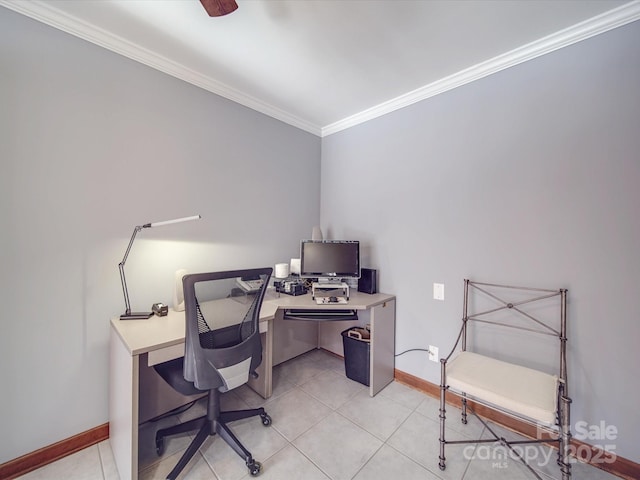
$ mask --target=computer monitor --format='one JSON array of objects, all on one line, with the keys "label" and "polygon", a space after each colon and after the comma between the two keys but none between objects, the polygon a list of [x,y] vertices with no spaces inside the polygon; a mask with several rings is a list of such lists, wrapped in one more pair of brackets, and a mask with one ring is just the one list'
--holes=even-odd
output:
[{"label": "computer monitor", "polygon": [[329,283],[338,282],[345,278],[360,278],[360,258],[359,241],[335,240],[316,241],[312,240],[303,240],[301,244],[300,259],[300,276],[307,278],[318,278],[318,282]]}]

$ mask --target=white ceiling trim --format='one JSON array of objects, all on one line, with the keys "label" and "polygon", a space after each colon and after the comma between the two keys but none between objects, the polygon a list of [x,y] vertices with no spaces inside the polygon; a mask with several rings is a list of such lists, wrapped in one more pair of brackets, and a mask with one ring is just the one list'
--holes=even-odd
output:
[{"label": "white ceiling trim", "polygon": [[516,65],[640,19],[640,0],[636,0],[593,18],[471,67],[334,123],[323,127],[304,120],[281,109],[248,95],[225,84],[98,27],[58,10],[49,3],[41,1],[0,0],[0,5],[117,53],[240,104],[313,134],[323,137],[365,122]]},{"label": "white ceiling trim", "polygon": [[321,127],[313,124],[274,106],[246,94],[212,78],[195,71],[185,66],[94,25],[59,10],[47,3],[39,1],[0,0],[0,4],[10,9],[60,30],[107,49],[199,87],[274,118],[318,136],[321,136]]},{"label": "white ceiling trim", "polygon": [[640,19],[640,1],[636,0],[629,3],[580,23],[491,59],[468,68],[403,95],[368,109],[322,128],[322,137],[341,131],[450,90],[527,61]]}]

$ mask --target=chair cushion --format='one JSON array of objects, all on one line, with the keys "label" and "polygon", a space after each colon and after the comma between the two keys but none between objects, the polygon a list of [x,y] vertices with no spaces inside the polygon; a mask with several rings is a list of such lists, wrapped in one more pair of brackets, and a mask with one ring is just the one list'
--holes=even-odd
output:
[{"label": "chair cushion", "polygon": [[447,363],[446,370],[446,382],[453,389],[460,392],[464,392],[478,399],[548,425],[554,425],[556,418],[556,405],[557,399],[558,377],[532,369],[502,361],[471,352],[460,352],[454,359]]},{"label": "chair cushion", "polygon": [[184,395],[192,395],[204,392],[196,388],[193,382],[187,381],[184,377],[183,373],[184,363],[184,357],[180,357],[169,361],[154,365],[154,368],[159,375],[171,386],[180,393]]}]

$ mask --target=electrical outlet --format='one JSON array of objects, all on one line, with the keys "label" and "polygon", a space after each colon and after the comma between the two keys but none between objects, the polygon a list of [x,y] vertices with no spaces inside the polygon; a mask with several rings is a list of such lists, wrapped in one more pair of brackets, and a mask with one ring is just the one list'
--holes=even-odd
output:
[{"label": "electrical outlet", "polygon": [[429,360],[435,362],[439,362],[439,351],[438,347],[432,346],[430,344],[428,353],[429,357]]},{"label": "electrical outlet", "polygon": [[433,298],[437,300],[444,300],[444,284],[437,283],[433,283]]}]

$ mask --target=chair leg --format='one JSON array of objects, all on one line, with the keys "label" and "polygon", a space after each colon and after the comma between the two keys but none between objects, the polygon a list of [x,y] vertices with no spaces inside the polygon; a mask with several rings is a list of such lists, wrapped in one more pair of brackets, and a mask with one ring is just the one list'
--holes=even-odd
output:
[{"label": "chair leg", "polygon": [[246,449],[238,439],[224,422],[215,422],[215,427],[216,433],[220,435],[225,441],[240,457],[244,459],[247,464],[251,463],[253,460],[251,453]]},{"label": "chair leg", "polygon": [[219,419],[222,423],[226,423],[255,416],[263,416],[266,414],[265,409],[261,407],[256,409],[243,410],[233,411],[225,411],[219,413]]},{"label": "chair leg", "polygon": [[255,476],[259,475],[262,469],[262,464],[254,459],[251,454],[242,444],[224,422],[215,421],[215,428],[216,432],[241,458],[245,459],[245,463],[248,468],[251,475]]},{"label": "chair leg", "polygon": [[570,480],[571,476],[570,451],[570,442],[571,438],[570,427],[570,409],[571,399],[563,395],[561,398],[560,412],[561,410],[561,427],[559,447],[560,465],[562,480]]},{"label": "chair leg", "polygon": [[181,433],[184,433],[200,429],[206,421],[206,416],[204,416],[176,425],[158,430],[156,433],[156,442],[160,438]]},{"label": "chair leg", "polygon": [[167,476],[167,480],[175,480],[194,455],[195,455],[200,447],[209,436],[211,432],[211,428],[208,422],[201,427],[196,436],[175,466]]},{"label": "chair leg", "polygon": [[462,392],[461,409],[461,420],[462,424],[466,425],[468,423],[467,414],[467,401],[466,394]]},{"label": "chair leg", "polygon": [[445,446],[445,439],[446,401],[445,369],[445,360],[441,359],[441,368],[442,372],[440,390],[440,406],[439,410],[440,430],[439,444],[440,449],[439,458],[439,466],[440,470],[444,471],[446,467]]},{"label": "chair leg", "polygon": [[155,440],[156,452],[160,457],[164,452],[164,443],[165,437],[183,433],[185,433],[200,429],[207,421],[206,417],[203,416],[184,423],[161,429],[156,432]]}]

